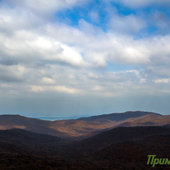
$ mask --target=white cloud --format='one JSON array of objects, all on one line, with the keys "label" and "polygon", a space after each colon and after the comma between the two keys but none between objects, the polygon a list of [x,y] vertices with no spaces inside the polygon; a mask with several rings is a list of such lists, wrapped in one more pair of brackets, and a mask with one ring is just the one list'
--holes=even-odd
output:
[{"label": "white cloud", "polygon": [[36,92],[50,92],[48,91],[56,92],[54,91],[61,93],[74,94],[78,94],[82,92],[79,90],[79,89],[67,87],[65,86],[42,86],[34,85],[32,86],[31,87],[31,91]]},{"label": "white cloud", "polygon": [[146,24],[144,20],[140,17],[133,15],[121,16],[117,15],[113,15],[111,20],[109,24],[110,26],[111,31],[119,33],[125,33],[129,34],[134,33],[132,34],[137,33],[146,27]]},{"label": "white cloud", "polygon": [[48,84],[55,84],[56,83],[54,79],[46,77],[43,77],[42,80],[43,83]]},{"label": "white cloud", "polygon": [[24,75],[26,71],[26,68],[22,66],[18,65],[7,66],[5,65],[0,65],[0,81],[5,82],[11,83],[14,82],[19,82],[24,80]]},{"label": "white cloud", "polygon": [[162,5],[166,6],[168,5],[169,7],[170,3],[169,0],[111,0],[118,3],[121,3],[129,7],[134,8],[144,7],[150,5]]},{"label": "white cloud", "polygon": [[55,61],[62,62],[77,66],[81,65],[85,65],[85,64],[81,55],[74,47],[71,47],[56,40],[51,37],[47,37],[40,34],[34,33],[30,31],[17,31],[14,35],[10,37],[0,34],[0,40],[3,45],[1,47],[1,53],[3,53],[7,56],[9,56],[14,59],[21,61],[26,61],[26,62],[30,60],[35,61],[40,60]]},{"label": "white cloud", "polygon": [[45,90],[43,87],[39,86],[31,86],[31,91],[36,92],[41,92]]},{"label": "white cloud", "polygon": [[157,84],[162,83],[169,83],[170,81],[170,79],[158,79],[156,80],[153,81]]},{"label": "white cloud", "polygon": [[95,22],[99,22],[100,18],[98,12],[92,11],[90,12],[88,13],[90,14],[88,14],[91,20]]},{"label": "white cloud", "polygon": [[47,0],[18,0],[12,1],[14,0],[7,0],[7,3],[16,7],[20,8],[24,8],[34,11],[32,12],[43,14],[43,15],[48,13],[52,13],[56,11],[61,10],[65,8],[72,8],[70,7],[81,5],[83,3],[87,2],[87,0]]},{"label": "white cloud", "polygon": [[[42,13],[69,7],[76,5],[78,1],[51,1],[46,5],[46,1],[42,1],[41,7],[34,5],[39,1],[18,1],[9,2],[14,3],[17,10],[6,8],[0,11],[0,60],[1,64],[0,71],[0,81],[13,83],[13,91],[20,93],[21,89],[27,91],[31,89],[32,93],[48,92],[72,94],[80,94],[89,95],[91,94],[109,96],[116,96],[124,94],[136,93],[141,89],[145,91],[150,88],[150,84],[146,85],[148,81],[153,80],[157,83],[167,82],[167,79],[161,79],[161,75],[170,74],[169,66],[170,62],[170,36],[166,35],[151,37],[140,39],[135,39],[128,33],[137,32],[145,27],[145,22],[139,17],[132,15],[124,17],[120,16],[115,16],[111,25],[113,29],[105,32],[84,20],[80,20],[78,28],[57,22],[53,23],[49,20],[40,16],[35,17],[37,12]],[[113,65],[126,66],[121,70],[116,70]],[[97,19],[97,15],[93,13],[91,16],[93,19]],[[107,69],[109,63],[113,64],[112,68]],[[22,86],[16,85],[18,81],[22,82]],[[157,87],[153,87],[154,91]],[[126,67],[130,65],[131,68]],[[22,5],[23,9],[20,8]]]}]

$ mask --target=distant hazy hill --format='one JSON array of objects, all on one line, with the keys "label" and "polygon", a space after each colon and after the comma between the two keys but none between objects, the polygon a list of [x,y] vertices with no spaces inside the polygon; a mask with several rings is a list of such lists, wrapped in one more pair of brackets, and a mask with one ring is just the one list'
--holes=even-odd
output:
[{"label": "distant hazy hill", "polygon": [[126,120],[130,118],[135,118],[147,115],[161,115],[156,113],[150,112],[134,111],[126,111],[128,112],[120,113],[116,113],[106,114],[95,116],[80,118],[79,119],[79,120],[90,121],[90,122],[93,121],[91,122],[96,121],[102,121],[100,122],[109,120],[116,121],[121,121]]},{"label": "distant hazy hill", "polygon": [[0,115],[0,130],[4,130],[16,128],[14,129],[22,129],[38,133],[48,134],[57,136],[61,136],[63,134],[51,128],[50,127],[51,122],[50,121],[46,121],[38,119],[23,117],[25,116],[15,115]]},{"label": "distant hazy hill", "polygon": [[118,127],[122,127],[145,126],[161,126],[165,125],[170,124],[170,115],[164,115],[164,116],[156,113],[148,112],[134,111],[136,112],[128,111],[130,112],[120,113],[105,114],[103,115],[95,116],[84,118],[64,120],[48,121],[33,118],[29,118],[18,115],[0,115],[0,130],[4,130],[16,128],[38,133],[51,135],[55,136],[69,138],[67,137],[81,138],[88,137],[96,134],[102,131],[113,128]]}]

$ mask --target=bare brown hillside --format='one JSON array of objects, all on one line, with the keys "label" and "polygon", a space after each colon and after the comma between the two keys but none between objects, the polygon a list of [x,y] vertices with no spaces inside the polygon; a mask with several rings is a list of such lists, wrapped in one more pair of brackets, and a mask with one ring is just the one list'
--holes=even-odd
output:
[{"label": "bare brown hillside", "polygon": [[120,113],[115,113],[96,116],[88,117],[89,118],[72,119],[66,120],[48,121],[37,119],[29,118],[18,115],[1,115],[0,118],[0,130],[4,130],[16,128],[30,131],[38,133],[51,135],[61,137],[77,137],[75,138],[86,137],[91,136],[102,131],[104,131],[108,129],[120,126],[124,127],[141,126],[161,126],[165,125],[170,124],[170,115],[162,115],[154,113],[148,112],[132,112],[128,111],[130,112]]}]

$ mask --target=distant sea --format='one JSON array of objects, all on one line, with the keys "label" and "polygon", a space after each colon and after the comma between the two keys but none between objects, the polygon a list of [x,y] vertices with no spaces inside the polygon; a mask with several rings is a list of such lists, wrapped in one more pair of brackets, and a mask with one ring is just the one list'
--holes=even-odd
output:
[{"label": "distant sea", "polygon": [[65,117],[50,117],[46,116],[42,117],[34,116],[29,116],[27,117],[34,118],[45,120],[55,121],[56,120],[61,120],[72,119],[76,119],[82,117],[87,117],[85,116],[79,116]]}]

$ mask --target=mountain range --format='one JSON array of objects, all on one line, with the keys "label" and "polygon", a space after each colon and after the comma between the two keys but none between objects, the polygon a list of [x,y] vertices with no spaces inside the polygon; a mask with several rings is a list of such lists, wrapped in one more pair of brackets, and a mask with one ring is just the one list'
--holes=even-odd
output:
[{"label": "mountain range", "polygon": [[[28,170],[33,169],[37,170],[41,169],[54,170],[125,170],[142,170],[153,169],[152,167],[147,165],[147,154],[154,154],[161,158],[170,158],[170,115],[163,115],[149,112],[133,111],[129,111],[124,113],[115,113],[89,117],[85,117],[76,119],[49,121],[24,117],[19,115],[0,115],[0,169],[5,170]],[[154,169],[169,169],[169,165],[157,165]]]},{"label": "mountain range", "polygon": [[170,123],[170,115],[163,115],[155,113],[150,112],[134,111],[127,111],[129,112],[121,113],[115,113],[99,115],[100,116],[85,117],[77,119],[61,120],[52,121],[40,120],[42,119],[28,118],[23,116],[17,115],[0,115],[0,130],[4,130],[16,128],[19,129],[27,130],[32,132],[51,135],[60,137],[71,138],[85,138],[106,130],[117,127],[123,127],[146,126],[160,126],[165,125]]}]

